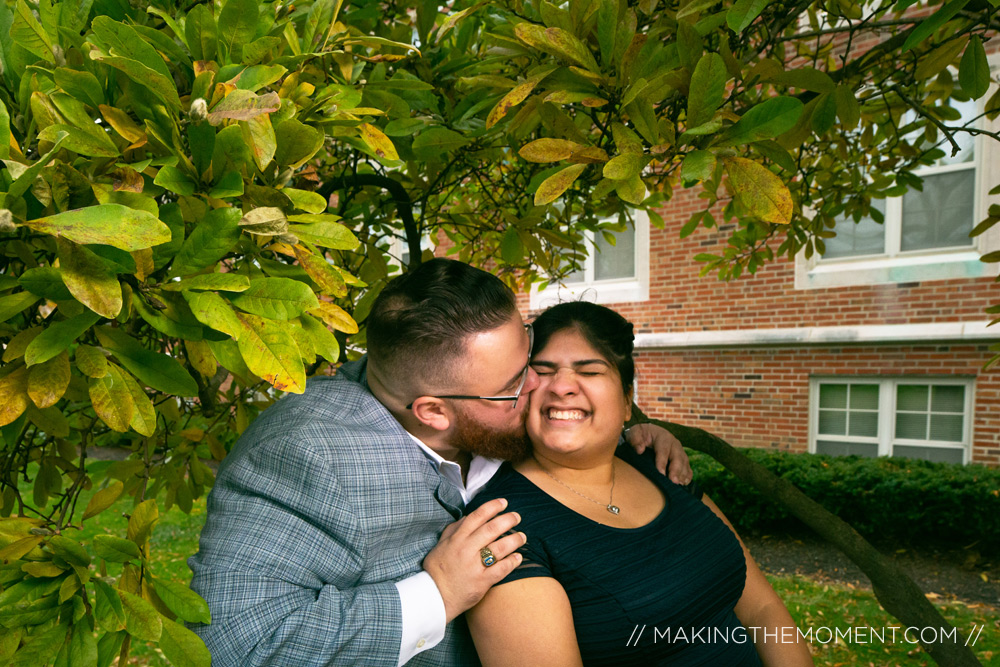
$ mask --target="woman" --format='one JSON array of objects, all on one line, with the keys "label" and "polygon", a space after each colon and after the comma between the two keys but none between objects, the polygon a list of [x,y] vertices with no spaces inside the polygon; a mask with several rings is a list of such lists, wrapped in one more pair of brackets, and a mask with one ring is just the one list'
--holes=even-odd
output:
[{"label": "woman", "polygon": [[632,325],[614,311],[584,301],[553,306],[534,322],[535,350],[531,363],[542,383],[531,395],[527,423],[533,451],[530,459],[506,464],[477,497],[474,506],[500,496],[523,518],[517,528],[527,536],[521,565],[466,614],[477,649],[484,665],[760,665],[788,667],[813,664],[807,646],[799,640],[794,621],[715,504],[696,489],[677,486],[655,473],[651,459],[616,447],[623,425],[630,416],[634,370]]}]

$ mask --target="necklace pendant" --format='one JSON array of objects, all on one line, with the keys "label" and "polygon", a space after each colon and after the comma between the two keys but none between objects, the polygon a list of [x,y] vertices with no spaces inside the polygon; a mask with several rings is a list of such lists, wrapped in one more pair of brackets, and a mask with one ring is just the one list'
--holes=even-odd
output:
[{"label": "necklace pendant", "polygon": [[621,512],[619,507],[612,504],[608,504],[606,508],[609,512],[615,515],[617,515]]}]

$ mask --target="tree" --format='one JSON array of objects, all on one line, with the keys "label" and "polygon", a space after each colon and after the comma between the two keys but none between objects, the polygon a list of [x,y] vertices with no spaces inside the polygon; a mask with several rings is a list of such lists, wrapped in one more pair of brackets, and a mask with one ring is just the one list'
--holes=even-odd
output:
[{"label": "tree", "polygon": [[[939,157],[959,128],[951,101],[986,96],[990,83],[984,45],[994,34],[993,4],[960,0],[914,13],[906,1],[862,6],[849,1],[692,0],[681,5],[646,0],[456,3],[317,0],[296,5],[245,0],[201,4],[113,0],[17,1],[0,6],[0,158],[4,159],[0,268],[0,336],[5,342],[0,380],[0,487],[0,621],[8,630],[0,654],[18,664],[106,664],[128,654],[131,637],[157,642],[174,664],[208,664],[203,645],[177,621],[205,619],[204,603],[150,571],[148,539],[158,516],[157,493],[186,512],[213,480],[205,459],[220,460],[248,423],[283,391],[302,392],[307,377],[346,357],[364,343],[363,320],[398,259],[390,243],[400,238],[417,264],[424,235],[445,235],[461,260],[492,265],[514,287],[561,276],[584,257],[583,232],[622,229],[635,209],[654,211],[678,187],[700,187],[707,205],[680,232],[715,226],[717,210],[737,221],[724,256],[698,258],[724,278],[736,278],[778,255],[820,251],[838,219],[872,213],[871,200],[920,185],[912,170]],[[125,494],[136,499],[127,536],[99,536],[84,550],[72,530]],[[132,455],[95,480],[85,470],[88,447],[125,447]],[[885,38],[864,52],[850,46],[874,31]],[[95,484],[102,489],[81,513],[79,493]],[[996,93],[985,104],[988,115],[1000,109]],[[978,232],[1000,220],[993,209]]]}]

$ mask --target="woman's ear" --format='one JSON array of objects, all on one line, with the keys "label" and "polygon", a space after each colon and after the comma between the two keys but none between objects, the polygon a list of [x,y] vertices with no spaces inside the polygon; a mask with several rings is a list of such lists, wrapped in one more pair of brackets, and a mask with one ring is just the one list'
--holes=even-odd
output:
[{"label": "woman's ear", "polygon": [[631,418],[632,413],[633,395],[633,391],[631,388],[626,392],[625,399],[625,421],[628,422]]},{"label": "woman's ear", "polygon": [[443,400],[433,397],[427,396],[423,396],[416,399],[413,403],[411,408],[414,415],[421,423],[437,431],[445,431],[451,426],[452,416],[449,410]]}]

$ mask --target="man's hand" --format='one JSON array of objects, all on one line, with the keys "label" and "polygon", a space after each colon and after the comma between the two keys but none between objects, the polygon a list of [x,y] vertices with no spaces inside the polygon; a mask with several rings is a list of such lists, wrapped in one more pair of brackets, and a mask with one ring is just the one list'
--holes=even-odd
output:
[{"label": "man's hand", "polygon": [[665,475],[669,466],[669,479],[679,485],[689,484],[693,478],[693,474],[688,457],[679,441],[668,431],[656,425],[646,423],[635,425],[627,430],[628,441],[640,455],[647,447],[652,446],[655,452],[656,468]]},{"label": "man's hand", "polygon": [[[520,522],[520,516],[515,513],[498,514],[506,508],[507,500],[494,499],[445,528],[439,541],[423,561],[423,567],[432,577],[443,599],[448,622],[478,603],[490,588],[508,575],[521,562],[522,556],[514,552],[526,542],[526,536],[520,532],[500,538]],[[479,551],[488,546],[497,561],[489,567],[484,565]]]}]

